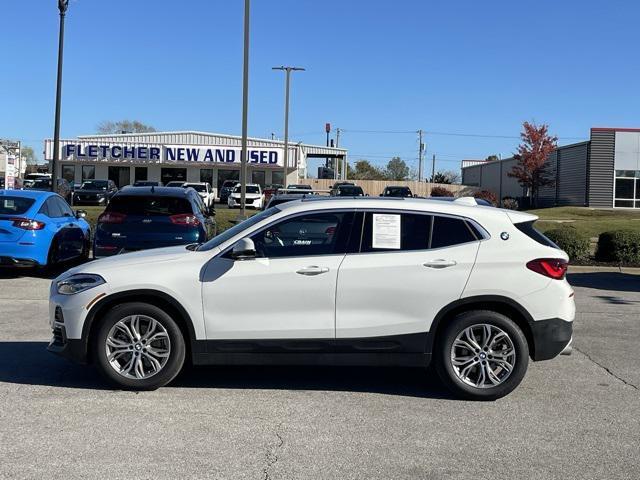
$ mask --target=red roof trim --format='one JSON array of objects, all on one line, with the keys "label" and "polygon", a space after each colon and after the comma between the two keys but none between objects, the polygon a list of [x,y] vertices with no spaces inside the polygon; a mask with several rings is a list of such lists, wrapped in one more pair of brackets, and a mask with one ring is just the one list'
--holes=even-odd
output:
[{"label": "red roof trim", "polygon": [[625,128],[605,127],[593,127],[592,126],[591,131],[610,131],[631,132],[640,132],[640,128]]}]

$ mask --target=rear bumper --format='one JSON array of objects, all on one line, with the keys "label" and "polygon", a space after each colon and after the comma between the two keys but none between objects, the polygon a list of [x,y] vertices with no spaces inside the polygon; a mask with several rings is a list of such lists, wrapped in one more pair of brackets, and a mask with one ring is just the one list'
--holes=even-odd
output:
[{"label": "rear bumper", "polygon": [[561,353],[572,340],[573,328],[573,322],[563,320],[559,318],[554,318],[545,320],[531,321],[529,323],[532,335],[533,347],[532,357],[534,361],[548,360],[555,357]]},{"label": "rear bumper", "polygon": [[33,259],[23,258],[18,258],[6,256],[0,256],[0,267],[19,268],[29,268],[39,266],[40,264],[39,262]]}]

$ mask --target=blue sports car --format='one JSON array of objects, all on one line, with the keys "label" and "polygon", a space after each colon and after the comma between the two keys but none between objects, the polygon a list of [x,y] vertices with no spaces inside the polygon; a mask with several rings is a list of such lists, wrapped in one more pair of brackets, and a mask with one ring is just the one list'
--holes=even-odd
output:
[{"label": "blue sports car", "polygon": [[51,192],[28,190],[0,190],[0,266],[27,267],[46,267],[69,260],[88,258],[90,246],[90,226],[84,219],[84,212],[80,211],[74,213],[62,197]]}]

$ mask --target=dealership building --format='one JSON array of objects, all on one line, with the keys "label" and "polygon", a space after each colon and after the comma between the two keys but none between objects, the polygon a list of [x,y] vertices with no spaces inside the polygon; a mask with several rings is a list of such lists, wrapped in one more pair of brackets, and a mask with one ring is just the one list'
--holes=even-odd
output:
[{"label": "dealership building", "polygon": [[[142,180],[167,182],[171,181],[206,182],[219,189],[225,180],[239,180],[242,137],[220,134],[190,131],[79,136],[75,139],[60,140],[60,160],[56,167],[58,177],[77,184],[92,179],[112,179],[119,188]],[[270,139],[248,138],[248,182],[262,185],[283,184],[284,166],[284,142]],[[347,153],[345,149],[289,142],[289,148],[286,184],[295,183],[307,177],[307,161],[311,158],[329,159],[346,165]],[[44,156],[47,161],[53,160],[53,140],[47,139],[45,143]]]},{"label": "dealership building", "polygon": [[[541,187],[538,196],[538,205],[543,207],[554,206],[585,206],[599,208],[640,208],[640,129],[616,128],[591,128],[589,141],[558,147],[547,159],[548,171],[555,180],[553,185]],[[500,198],[509,197],[521,197],[526,194],[515,178],[507,176],[518,161],[512,157],[495,161],[463,161],[462,170],[462,185],[479,187],[493,192]]]}]

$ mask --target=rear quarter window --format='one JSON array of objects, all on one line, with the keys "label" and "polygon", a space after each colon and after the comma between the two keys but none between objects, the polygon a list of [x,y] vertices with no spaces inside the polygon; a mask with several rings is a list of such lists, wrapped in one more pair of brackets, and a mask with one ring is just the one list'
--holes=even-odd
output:
[{"label": "rear quarter window", "polygon": [[434,218],[433,230],[432,235],[431,248],[441,248],[471,242],[477,240],[476,236],[468,225],[466,221],[462,219],[435,215]]},{"label": "rear quarter window", "polygon": [[514,224],[517,229],[538,243],[547,246],[558,249],[561,248],[534,227],[535,220],[528,222],[523,222]]}]

